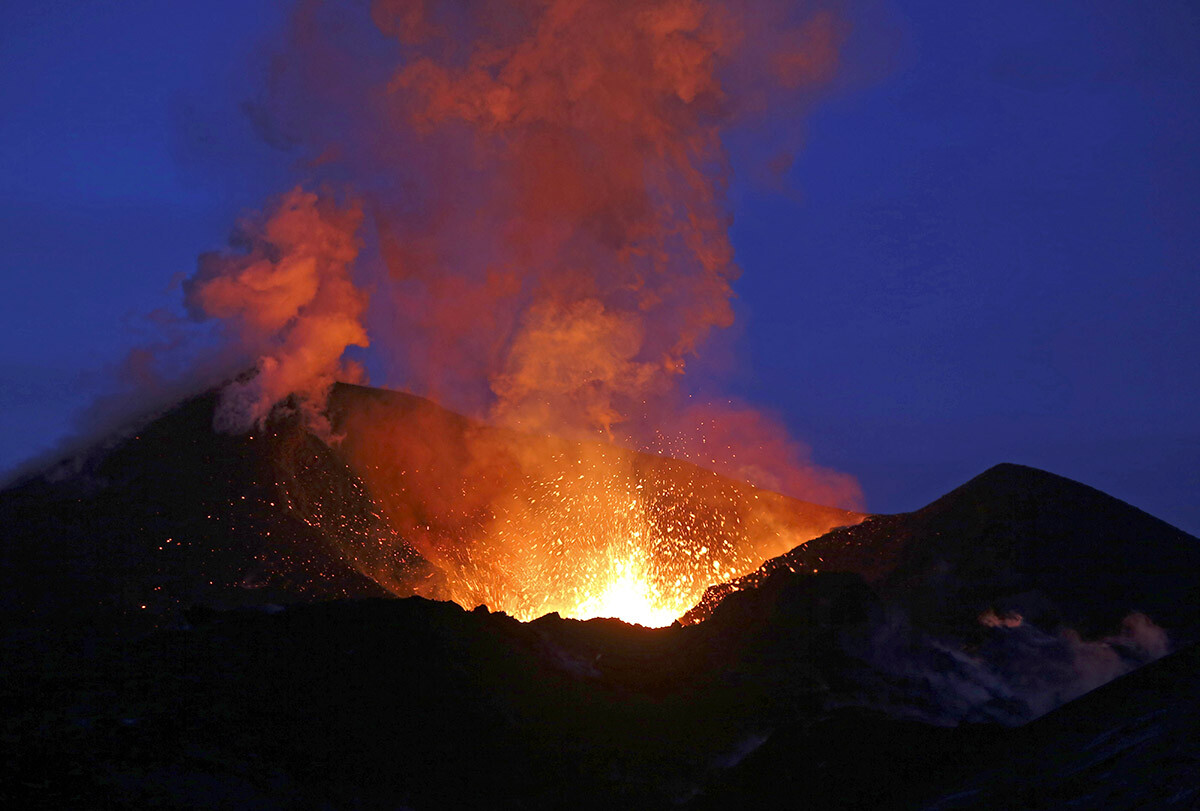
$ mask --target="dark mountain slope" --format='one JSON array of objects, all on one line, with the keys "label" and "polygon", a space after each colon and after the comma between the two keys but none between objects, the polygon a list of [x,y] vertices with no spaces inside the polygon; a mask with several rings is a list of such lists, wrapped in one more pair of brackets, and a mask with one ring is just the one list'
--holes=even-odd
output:
[{"label": "dark mountain slope", "polygon": [[765,564],[759,571],[728,585],[713,587],[689,618],[700,619],[729,592],[750,586],[770,571],[847,571],[859,574],[885,598],[905,606],[918,626],[934,631],[969,635],[979,630],[978,617],[989,608],[1012,619],[1016,614],[1048,630],[1064,624],[1088,635],[1110,632],[1130,611],[1141,611],[1179,636],[1193,638],[1200,629],[1200,541],[1154,517],[1085,485],[1031,467],[1000,464],[915,513],[872,517],[857,526],[837,529]]},{"label": "dark mountain slope", "polygon": [[[69,476],[36,478],[0,494],[6,637],[0,644],[0,795],[7,807],[582,808],[752,807],[770,802],[813,808],[1020,807],[1185,805],[1195,799],[1195,653],[1174,657],[1014,731],[976,720],[1019,724],[1161,654],[1166,640],[1140,619],[1107,639],[1084,641],[1059,625],[1108,635],[1130,610],[1142,609],[1181,636],[1196,626],[1197,540],[1090,488],[1029,468],[1001,465],[914,514],[881,517],[828,533],[708,596],[700,623],[650,631],[607,619],[580,622],[549,615],[532,622],[424,599],[324,601],[329,597],[383,594],[405,581],[438,593],[438,572],[407,544],[406,530],[447,531],[480,519],[455,496],[473,475],[474,442],[498,434],[415,397],[340,386],[331,400],[330,420],[346,439],[331,449],[286,415],[249,437],[212,434],[213,397],[191,400]],[[661,509],[693,511],[718,525],[726,504],[763,503],[776,541],[860,517],[760,493],[688,465],[607,448],[544,440],[566,467],[618,457],[624,471],[671,494]],[[499,454],[483,471],[491,484],[523,483],[528,469]],[[98,631],[155,623],[168,627],[150,634],[103,637]],[[66,630],[94,643],[83,657],[62,639]],[[446,501],[413,500],[431,481]],[[220,612],[186,605],[260,606]],[[41,641],[29,656],[20,634]]]},{"label": "dark mountain slope", "polygon": [[[777,565],[714,606],[706,623],[648,631],[611,620],[573,621],[551,615],[530,623],[423,599],[334,602],[259,611],[188,611],[186,627],[113,643],[84,658],[6,659],[0,669],[3,759],[0,795],[15,807],[107,806],[349,808],[584,808],[753,807],[771,803],[816,808],[914,808],[933,801],[989,807],[1089,796],[1091,781],[1108,807],[1135,807],[1137,798],[1184,798],[1191,785],[1194,663],[1172,664],[1160,687],[1134,694],[1095,691],[1079,715],[1056,714],[1015,732],[990,724],[952,725],[965,719],[1021,720],[1030,716],[1033,699],[1054,705],[1090,686],[1079,651],[1113,666],[1108,678],[1141,662],[1132,639],[1094,643],[1047,635],[1031,624],[981,626],[972,644],[895,624],[904,588],[883,594],[858,573],[794,571]],[[982,515],[1003,511],[976,489],[971,501]],[[1174,695],[1182,704],[1177,718],[1162,714]],[[1178,781],[1168,797],[1159,773]]]},{"label": "dark mountain slope", "polygon": [[964,763],[962,783],[945,787],[930,809],[1049,808],[1200,808],[1200,647],[1194,645],[1113,682],[1025,726],[1008,732],[984,756]]},{"label": "dark mountain slope", "polygon": [[[837,623],[823,617],[822,603],[842,586],[831,582],[795,592],[778,622],[764,614],[757,633],[743,637],[725,620],[693,628],[644,629],[609,620],[573,621],[551,615],[531,623],[418,598],[295,605],[279,611],[189,612],[190,628],[160,632],[45,669],[6,671],[0,685],[5,720],[0,728],[0,797],[12,807],[211,807],[223,799],[231,806],[314,808],[664,808],[690,795],[778,723],[803,719],[819,711],[830,691],[822,672],[837,673],[845,657],[833,646]],[[780,661],[777,643],[785,640],[792,654]]]},{"label": "dark mountain slope", "polygon": [[936,727],[858,710],[838,710],[811,721],[783,726],[738,766],[722,775],[688,807],[698,809],[799,806],[815,809],[1035,809],[1086,808],[1107,809],[1194,808],[1200,805],[1200,647],[1192,646],[1112,682],[1027,725],[1013,729],[985,726]]},{"label": "dark mountain slope", "polygon": [[[329,545],[327,533],[311,526],[289,505],[283,483],[288,469],[303,466],[357,523],[361,536],[389,531],[373,518],[370,502],[352,473],[320,442],[300,430],[296,419],[275,420],[267,430],[237,437],[215,434],[211,428],[216,396],[207,395],[187,401],[106,452],[97,452],[77,466],[65,466],[0,492],[0,573],[5,621],[10,625],[138,623],[139,615],[158,615],[198,601],[220,605],[257,604],[289,598],[381,595],[385,592],[343,562],[342,551]],[[420,563],[412,553],[400,564]]]},{"label": "dark mountain slope", "polygon": [[[0,797],[9,807],[336,808],[646,808],[695,807],[916,808],[939,800],[944,808],[1059,807],[1081,798],[1085,807],[1161,807],[1160,799],[1195,797],[1199,713],[1195,650],[1140,671],[1020,729],[986,725],[934,726],[889,713],[848,705],[869,683],[869,665],[847,653],[842,640],[869,631],[884,606],[857,575],[780,573],[720,605],[707,623],[648,631],[611,620],[573,621],[551,615],[531,623],[424,599],[339,601],[265,611],[188,611],[189,627],[118,642],[87,658],[66,658],[51,667],[6,661],[0,681]],[[919,708],[927,697],[911,690],[909,708]]]}]

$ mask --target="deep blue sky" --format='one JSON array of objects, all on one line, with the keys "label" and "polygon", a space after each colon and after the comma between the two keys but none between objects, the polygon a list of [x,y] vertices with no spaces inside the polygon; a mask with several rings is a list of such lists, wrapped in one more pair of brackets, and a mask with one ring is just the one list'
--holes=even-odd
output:
[{"label": "deep blue sky", "polygon": [[[1000,460],[1033,464],[1091,484],[1200,534],[1200,361],[1200,9],[1190,2],[961,2],[893,0],[855,22],[843,80],[806,119],[805,144],[782,192],[734,184],[735,243],[745,272],[737,286],[745,364],[732,381],[738,394],[781,412],[823,463],[858,475],[873,511],[913,509]],[[130,0],[120,3],[41,1],[6,5],[0,32],[0,100],[0,467],[8,467],[57,439],[98,388],[104,370],[141,339],[141,315],[179,302],[171,280],[194,269],[195,254],[221,245],[234,217],[288,186],[288,159],[257,141],[229,89],[256,70],[256,45],[280,24],[282,6],[260,0],[223,0],[196,5]]]}]

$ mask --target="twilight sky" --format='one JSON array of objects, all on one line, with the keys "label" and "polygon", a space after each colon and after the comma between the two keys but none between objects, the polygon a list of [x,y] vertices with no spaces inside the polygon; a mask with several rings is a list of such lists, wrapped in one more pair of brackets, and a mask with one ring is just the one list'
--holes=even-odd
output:
[{"label": "twilight sky", "polygon": [[[737,285],[739,359],[730,384],[735,394],[780,413],[821,463],[857,475],[874,512],[914,509],[998,461],[1029,463],[1097,486],[1191,532],[1200,534],[1200,428],[1193,413],[1200,392],[1200,77],[1200,9],[1190,2],[857,2],[842,76],[803,123],[805,147],[781,188],[734,182],[734,243],[744,272]],[[289,157],[261,142],[239,109],[261,67],[256,47],[286,16],[281,2],[217,0],[202,5],[42,0],[6,6],[0,35],[0,256],[0,468],[8,468],[58,440],[101,387],[106,371],[148,333],[145,313],[179,304],[178,278],[193,271],[197,253],[222,246],[235,217],[294,183]],[[750,132],[729,143],[735,167],[755,165],[759,140]]]}]

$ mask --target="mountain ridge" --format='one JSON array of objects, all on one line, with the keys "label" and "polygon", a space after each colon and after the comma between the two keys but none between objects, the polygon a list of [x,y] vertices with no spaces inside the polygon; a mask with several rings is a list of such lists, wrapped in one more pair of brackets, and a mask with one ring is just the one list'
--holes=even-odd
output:
[{"label": "mountain ridge", "polygon": [[871,516],[856,526],[837,528],[774,559],[739,580],[714,586],[684,621],[698,621],[729,594],[752,584],[772,571],[855,571],[885,596],[915,595],[903,601],[919,621],[944,630],[964,630],[988,609],[1029,619],[1049,627],[1068,625],[1086,634],[1108,631],[1131,611],[1144,611],[1161,623],[1192,638],[1200,629],[1200,586],[1183,572],[1200,572],[1200,540],[1135,507],[1081,483],[1031,467],[1002,462],[918,510],[909,513]]}]

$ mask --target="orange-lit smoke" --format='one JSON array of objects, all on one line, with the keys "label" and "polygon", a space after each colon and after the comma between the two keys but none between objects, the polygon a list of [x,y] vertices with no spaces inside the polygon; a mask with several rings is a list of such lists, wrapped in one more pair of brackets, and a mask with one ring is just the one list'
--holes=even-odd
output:
[{"label": "orange-lit smoke", "polygon": [[[338,3],[302,2],[284,49],[272,63],[271,94],[254,105],[256,126],[281,128],[311,150],[310,170],[354,187],[372,224],[369,252],[356,268],[372,285],[371,311],[349,278],[361,213],[295,190],[261,223],[246,229],[241,252],[206,258],[186,291],[194,313],[226,320],[239,341],[258,347],[257,375],[227,388],[220,419],[224,428],[245,429],[291,392],[320,393],[338,373],[345,348],[365,345],[364,317],[389,380],[498,426],[485,430],[444,417],[410,412],[411,426],[388,425],[393,416],[353,409],[342,418],[346,454],[399,532],[445,573],[448,596],[530,616],[545,610],[603,613],[605,600],[640,603],[637,616],[658,618],[690,607],[708,584],[739,573],[853,516],[755,492],[689,467],[660,471],[640,455],[595,443],[664,451],[801,498],[854,508],[860,496],[852,479],[818,468],[778,424],[744,408],[684,409],[678,381],[714,332],[732,324],[732,283],[738,275],[728,234],[726,133],[746,120],[804,100],[804,93],[833,74],[843,31],[830,10],[731,0],[480,0],[474,3],[374,0],[369,28],[355,22],[355,9]],[[377,571],[371,575],[398,591],[410,588]]]},{"label": "orange-lit smoke", "polygon": [[782,90],[822,81],[834,70],[841,34],[830,12],[785,15],[777,5],[667,0],[633,3],[622,0],[544,0],[461,4],[376,0],[372,15],[378,27],[405,45],[382,105],[388,122],[429,165],[423,210],[414,214],[380,199],[377,220],[398,303],[400,346],[417,348],[408,365],[411,386],[525,429],[621,437],[623,423],[671,398],[674,383],[713,329],[731,324],[731,283],[736,277],[724,198],[728,172],[722,133]]},{"label": "orange-lit smoke", "polygon": [[355,377],[355,370],[340,360],[348,346],[367,346],[368,338],[361,320],[367,299],[350,279],[349,268],[358,255],[357,231],[362,215],[356,207],[343,208],[297,188],[279,198],[267,217],[244,222],[233,239],[233,251],[202,255],[196,274],[184,283],[186,303],[193,316],[222,320],[233,342],[250,353],[255,361],[252,374],[225,386],[216,417],[216,429],[239,433],[264,420],[277,403],[295,393],[319,415],[326,391],[336,378]]},{"label": "orange-lit smoke", "polygon": [[807,445],[790,435],[782,420],[761,409],[729,401],[725,403],[694,403],[660,418],[655,450],[666,455],[688,460],[735,480],[747,482],[757,487],[819,503],[857,510],[862,508],[862,492],[854,476],[823,467],[813,462]]},{"label": "orange-lit smoke", "polygon": [[[727,579],[836,526],[856,523],[863,516],[790,499],[719,475],[695,465],[599,443],[520,433],[471,421],[417,397],[366,395],[366,390],[342,388],[335,399],[339,430],[346,435],[338,450],[364,478],[392,528],[447,576],[433,581],[414,582],[391,569],[362,564],[358,569],[398,594],[416,592],[473,606],[482,603],[526,619],[554,610],[569,616],[613,615],[641,622],[671,621],[698,602],[707,586]],[[298,479],[291,486],[302,490],[312,484]]]}]

